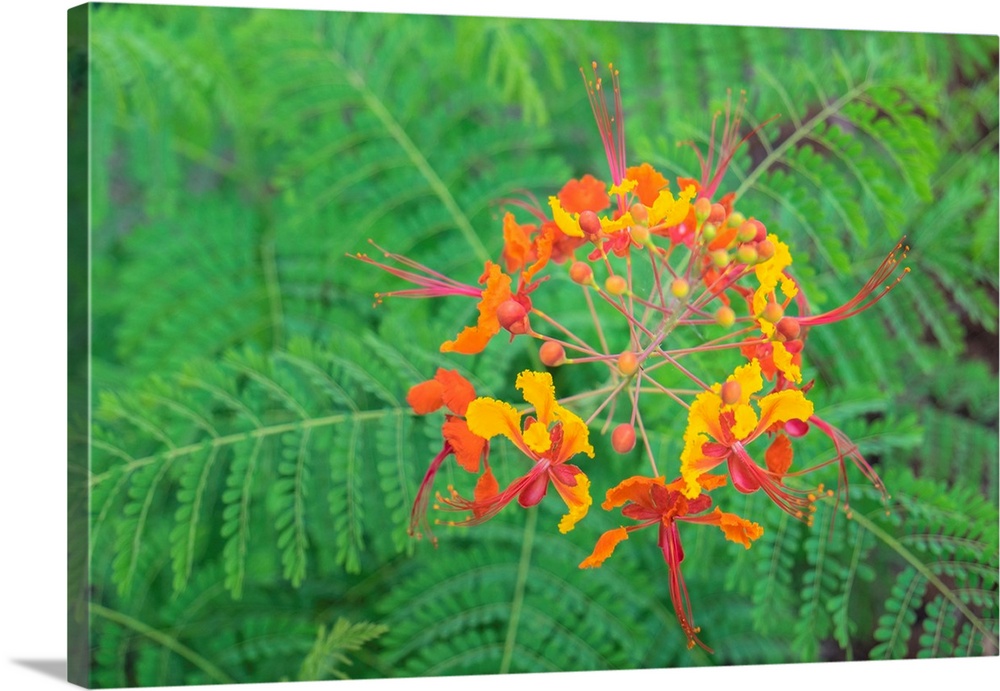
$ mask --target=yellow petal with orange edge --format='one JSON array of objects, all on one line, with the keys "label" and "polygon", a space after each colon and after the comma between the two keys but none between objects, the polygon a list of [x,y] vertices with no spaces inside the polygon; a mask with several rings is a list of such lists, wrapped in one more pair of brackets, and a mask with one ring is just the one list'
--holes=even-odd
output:
[{"label": "yellow petal with orange edge", "polygon": [[804,394],[798,390],[787,389],[766,395],[759,403],[761,414],[759,426],[760,431],[764,431],[772,425],[794,419],[807,421],[814,411],[813,403],[805,398]]},{"label": "yellow petal with orange edge", "polygon": [[609,234],[622,230],[635,224],[634,220],[630,213],[627,212],[618,218],[613,220],[605,217],[600,218],[601,227],[603,232]]},{"label": "yellow petal with orange edge", "polygon": [[749,403],[751,395],[757,393],[763,386],[760,363],[755,357],[750,362],[735,369],[734,374],[729,376],[727,381],[736,381],[740,386],[740,396],[738,402],[731,406],[722,406],[723,411],[732,410],[735,420],[731,433],[737,439],[743,439],[750,435],[757,426],[757,415]]},{"label": "yellow petal with orange edge", "polygon": [[588,477],[582,472],[575,475],[576,485],[571,487],[557,480],[553,477],[552,482],[559,494],[566,503],[569,510],[562,518],[558,526],[559,531],[564,534],[573,529],[576,523],[583,519],[587,513],[592,502],[589,492],[590,482]]},{"label": "yellow petal with orange edge", "polygon": [[681,464],[680,468],[681,478],[684,483],[682,493],[689,499],[697,498],[701,493],[703,489],[712,489],[706,486],[712,481],[702,481],[708,471],[713,469],[725,460],[725,457],[706,457],[702,452],[702,445],[711,440],[703,435],[697,435],[687,441],[681,455]]},{"label": "yellow petal with orange edge", "polygon": [[546,425],[539,421],[536,421],[528,427],[523,436],[525,444],[533,451],[540,454],[548,451],[551,446],[551,439]]},{"label": "yellow petal with orange edge", "polygon": [[763,380],[761,374],[761,367],[759,361],[754,357],[750,362],[735,369],[733,374],[728,377],[726,381],[736,381],[740,386],[740,393],[739,404],[745,405],[749,403],[751,395],[760,391],[763,387]]},{"label": "yellow petal with orange edge", "polygon": [[712,390],[705,391],[697,395],[689,408],[688,417],[688,424],[684,434],[684,439],[699,434],[706,434],[718,440],[723,436],[719,418],[722,411],[722,400],[718,392],[719,386],[715,385]]},{"label": "yellow petal with orange edge", "polygon": [[669,227],[676,225],[685,220],[690,209],[690,201],[696,193],[696,187],[689,185],[675,199],[669,190],[661,190],[648,212],[649,225],[663,225]]},{"label": "yellow petal with orange edge", "polygon": [[742,518],[735,514],[723,512],[717,508],[711,513],[712,523],[716,524],[723,532],[726,539],[743,545],[746,549],[750,548],[752,542],[763,535],[763,527],[756,523]]},{"label": "yellow petal with orange edge", "polygon": [[562,424],[563,437],[557,462],[563,462],[579,453],[585,453],[589,458],[594,458],[594,450],[589,441],[589,429],[582,419],[570,412],[561,409],[565,414],[557,416]]},{"label": "yellow petal with orange edge", "polygon": [[605,500],[601,505],[604,510],[611,510],[624,504],[629,501],[647,507],[652,507],[652,500],[650,490],[653,485],[664,486],[664,477],[631,476],[622,481],[614,487],[607,490]]},{"label": "yellow petal with orange edge", "polygon": [[536,372],[529,370],[523,370],[516,378],[515,387],[522,392],[524,400],[534,407],[537,419],[546,425],[554,419],[554,410],[556,406],[555,391],[552,376],[547,372]]},{"label": "yellow petal with orange edge", "polygon": [[685,446],[681,454],[681,475],[686,483],[684,493],[687,498],[696,498],[701,493],[701,487],[698,483],[698,477],[709,468],[699,466],[703,459],[702,446],[713,438],[717,440],[723,437],[720,421],[722,402],[718,392],[719,385],[715,385],[712,390],[705,391],[697,395],[689,408],[687,425],[684,435]]},{"label": "yellow petal with orange edge", "polygon": [[800,366],[793,364],[793,357],[782,342],[776,341],[772,343],[772,357],[775,367],[784,374],[785,377],[791,381],[801,384],[802,378]]},{"label": "yellow petal with orange edge", "polygon": [[552,210],[553,220],[561,231],[568,236],[573,237],[583,237],[583,232],[580,226],[578,219],[563,209],[558,198],[554,196],[550,196],[548,201]]},{"label": "yellow petal with orange edge", "polygon": [[[780,241],[774,233],[768,235],[768,239],[775,248],[775,254],[769,259],[755,265],[754,270],[760,285],[754,294],[752,305],[755,316],[761,314],[780,282],[782,290],[786,297],[793,297],[797,292],[794,283],[784,275],[784,271],[792,262],[791,254],[787,244]],[[766,336],[772,335],[774,331],[774,326],[763,320],[759,320],[759,325]]]},{"label": "yellow petal with orange edge", "polygon": [[623,195],[635,189],[638,184],[636,180],[625,178],[619,184],[610,186],[609,195]]},{"label": "yellow petal with orange edge", "polygon": [[502,435],[520,445],[520,416],[511,404],[486,397],[481,397],[472,401],[467,408],[466,421],[469,428],[473,433],[488,440],[498,435]]},{"label": "yellow petal with orange edge", "polygon": [[601,566],[604,560],[611,556],[617,544],[628,539],[628,532],[623,526],[619,528],[605,532],[599,538],[591,555],[586,558],[579,564],[579,568],[592,568]]}]

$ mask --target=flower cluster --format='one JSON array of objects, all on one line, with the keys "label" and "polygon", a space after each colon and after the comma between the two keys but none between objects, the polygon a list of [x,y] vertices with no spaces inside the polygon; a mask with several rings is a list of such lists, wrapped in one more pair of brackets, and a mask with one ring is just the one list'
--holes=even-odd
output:
[{"label": "flower cluster", "polygon": [[[589,436],[592,424],[603,414],[613,450],[627,454],[641,441],[651,472],[634,474],[606,491],[602,510],[619,510],[626,524],[601,535],[580,568],[599,567],[633,531],[657,525],[657,542],[667,567],[670,599],[689,647],[702,646],[682,573],[681,523],[719,527],[726,539],[747,548],[764,533],[763,526],[713,506],[712,493],[727,485],[746,495],[760,491],[792,517],[811,525],[818,497],[830,497],[848,511],[848,466],[853,465],[885,495],[881,479],[845,434],[818,416],[808,396],[812,382],[803,382],[803,356],[810,329],[851,317],[884,297],[909,269],[896,272],[906,247],[897,245],[853,299],[828,313],[812,314],[802,287],[792,274],[792,250],[763,221],[738,211],[734,194],[717,194],[734,153],[761,128],[743,131],[743,100],[727,107],[721,128],[716,114],[707,151],[699,151],[700,177],[668,179],[648,163],[626,165],[623,109],[617,70],[611,69],[611,106],[595,63],[592,78],[584,80],[608,162],[610,183],[588,175],[568,181],[544,206],[519,200],[511,204],[531,219],[523,223],[509,210],[502,218],[503,250],[498,262],[486,261],[475,285],[463,283],[383,249],[384,262],[359,253],[356,258],[418,286],[375,296],[464,298],[477,301],[478,319],[439,347],[445,353],[478,354],[503,330],[513,340],[535,340],[540,362],[550,369],[585,364],[605,368],[605,384],[559,398],[550,371],[522,371],[515,380],[526,408],[477,394],[470,382],[455,370],[439,369],[432,379],[415,385],[406,399],[417,415],[447,409],[441,429],[442,447],[426,472],[411,513],[411,535],[432,537],[427,513],[435,477],[450,455],[462,470],[478,475],[470,498],[449,485],[447,496],[436,493],[435,510],[459,512],[461,519],[435,522],[469,527],[487,520],[515,500],[524,508],[540,503],[551,486],[568,508],[557,528],[565,534],[585,518],[592,504],[589,478],[576,463],[596,455]],[[674,470],[662,475],[649,438],[642,404],[643,396],[666,396],[682,410],[687,422],[680,458],[665,460]],[[593,326],[590,340],[541,308],[549,279],[578,284],[580,311]],[[489,464],[490,446],[504,436],[528,462],[527,471],[502,486]],[[826,435],[834,447],[829,457],[815,466],[793,469],[795,440],[809,434]],[[733,365],[704,379],[686,364],[710,350],[730,355]],[[805,476],[828,465],[838,466],[837,492],[809,483]],[[586,420],[564,406],[589,402]],[[611,347],[625,334],[624,347]]]}]

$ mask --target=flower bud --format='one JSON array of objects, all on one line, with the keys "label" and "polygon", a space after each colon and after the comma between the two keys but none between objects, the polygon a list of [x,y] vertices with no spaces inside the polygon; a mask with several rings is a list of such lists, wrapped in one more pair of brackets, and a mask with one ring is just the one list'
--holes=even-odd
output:
[{"label": "flower bud", "polygon": [[589,285],[593,280],[593,271],[589,264],[585,262],[577,260],[570,266],[569,273],[572,281],[582,285]]},{"label": "flower bud", "polygon": [[722,306],[716,311],[715,316],[716,322],[723,327],[728,328],[732,326],[735,322],[735,312],[729,306]]},{"label": "flower bud", "polygon": [[783,308],[778,304],[772,300],[767,303],[760,315],[760,318],[770,323],[774,324],[781,320],[784,314]]},{"label": "flower bud", "polygon": [[744,243],[738,247],[736,254],[737,261],[743,264],[751,265],[757,263],[759,258],[755,243]]},{"label": "flower bud", "polygon": [[626,377],[631,376],[638,370],[638,360],[635,354],[630,351],[626,351],[621,353],[617,361],[619,371]]},{"label": "flower bud", "polygon": [[711,251],[710,257],[713,264],[718,268],[723,268],[730,263],[730,255],[726,250],[722,249]]},{"label": "flower bud", "polygon": [[499,305],[496,312],[497,318],[501,326],[513,334],[522,334],[527,332],[528,326],[527,312],[524,306],[512,299],[508,299]]},{"label": "flower bud", "polygon": [[640,203],[635,203],[630,206],[628,211],[634,221],[638,223],[645,223],[648,218],[648,211],[647,207]]},{"label": "flower bud", "polygon": [[712,211],[713,206],[709,199],[705,197],[699,197],[694,204],[695,217],[698,222],[702,223],[708,219]]},{"label": "flower bud", "polygon": [[745,222],[746,218],[742,213],[736,212],[732,212],[728,217],[726,223],[730,227],[734,227],[738,228]]},{"label": "flower bud", "polygon": [[680,278],[676,278],[671,282],[670,291],[673,296],[680,299],[686,297],[690,290],[690,286],[687,280]]},{"label": "flower bud", "polygon": [[648,226],[642,223],[638,223],[631,226],[630,234],[632,239],[639,244],[644,246],[649,243],[650,233]]},{"label": "flower bud", "polygon": [[586,210],[579,215],[579,224],[584,234],[591,240],[601,233],[601,224],[598,216],[594,211]]},{"label": "flower bud", "polygon": [[754,240],[760,242],[767,238],[767,231],[765,226],[759,219],[751,218],[749,222],[753,223],[757,230]]},{"label": "flower bud", "polygon": [[636,439],[636,433],[634,427],[627,423],[622,423],[615,427],[611,436],[611,443],[614,450],[620,454],[625,454],[631,451],[635,447]]},{"label": "flower bud", "polygon": [[739,402],[742,393],[741,386],[738,381],[733,380],[729,380],[722,385],[720,394],[724,404],[731,406]]},{"label": "flower bud", "polygon": [[718,226],[711,222],[706,222],[702,227],[702,236],[706,241],[710,242],[716,238]]},{"label": "flower bud", "polygon": [[807,422],[796,419],[792,419],[785,421],[784,430],[790,437],[803,437],[809,430],[809,426]]},{"label": "flower bud", "polygon": [[565,363],[566,357],[564,347],[560,344],[554,341],[546,341],[539,347],[539,356],[542,363],[549,367],[556,367]]},{"label": "flower bud", "polygon": [[757,253],[760,261],[766,261],[770,259],[774,256],[776,250],[774,245],[768,238],[757,242],[756,247]]},{"label": "flower bud", "polygon": [[618,296],[627,292],[628,286],[625,278],[619,275],[614,275],[607,278],[605,282],[605,290],[612,295]]},{"label": "flower bud", "polygon": [[787,340],[794,340],[799,336],[801,329],[798,320],[792,317],[784,316],[776,324],[776,330]]},{"label": "flower bud", "polygon": [[745,243],[755,241],[757,233],[757,227],[752,219],[745,221],[738,227],[736,238],[739,243]]},{"label": "flower bud", "polygon": [[726,210],[724,206],[718,203],[713,203],[711,207],[707,222],[711,223],[718,226],[724,223],[726,218]]}]

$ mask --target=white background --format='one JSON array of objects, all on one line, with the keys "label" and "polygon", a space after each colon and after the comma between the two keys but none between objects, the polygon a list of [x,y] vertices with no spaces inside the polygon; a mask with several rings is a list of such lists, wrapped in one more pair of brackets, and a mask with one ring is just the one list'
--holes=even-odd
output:
[{"label": "white background", "polygon": [[[0,133],[4,138],[0,156],[0,305],[0,464],[0,530],[4,531],[0,552],[8,561],[0,567],[0,688],[13,691],[64,688],[66,650],[65,503],[65,269],[66,10],[73,4],[46,0],[21,0],[6,6],[0,25],[0,94]],[[248,2],[173,3],[308,9],[328,9],[723,24],[998,34],[997,10],[986,10],[992,0],[912,3],[905,10],[882,8],[905,3],[841,0],[829,3],[760,1],[668,2],[642,3],[536,0],[430,1]],[[742,687],[873,688],[887,686],[910,689],[992,685],[1000,676],[1000,657],[963,660],[776,666],[697,670],[676,670],[418,680],[228,686],[215,688],[285,690],[314,688],[363,689],[460,689],[471,683],[485,690],[507,688],[512,682],[527,688],[648,684],[658,689],[691,686],[712,689],[738,684]]]}]

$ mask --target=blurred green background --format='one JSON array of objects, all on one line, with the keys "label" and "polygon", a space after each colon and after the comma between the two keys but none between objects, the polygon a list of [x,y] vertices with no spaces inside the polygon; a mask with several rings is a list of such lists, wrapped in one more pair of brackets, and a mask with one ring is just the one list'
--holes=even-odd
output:
[{"label": "blurred green background", "polygon": [[[91,683],[100,687],[626,668],[998,654],[997,37],[120,5],[91,6],[89,64],[70,78],[90,85],[94,420],[92,431],[90,566]],[[685,531],[685,574],[702,637],[717,653],[688,652],[669,604],[665,565],[652,540],[631,539],[602,569],[581,571],[576,566],[616,518],[597,509],[567,537],[555,531],[561,505],[551,497],[531,513],[512,506],[485,526],[439,531],[439,548],[406,537],[409,507],[428,462],[440,448],[439,419],[411,417],[405,391],[441,366],[463,370],[481,393],[516,401],[514,374],[538,361],[532,345],[499,338],[479,357],[444,357],[437,346],[476,318],[472,300],[392,301],[373,309],[372,292],[404,287],[400,281],[347,257],[375,242],[471,284],[486,257],[499,258],[501,199],[531,194],[543,200],[573,176],[609,176],[578,68],[595,60],[621,69],[629,163],[648,161],[668,175],[697,175],[697,158],[683,140],[706,144],[712,116],[732,93],[747,92],[748,127],[780,113],[737,157],[720,191],[739,191],[738,210],[762,219],[792,247],[797,275],[818,312],[847,301],[901,236],[908,237],[910,274],[881,304],[852,320],[813,331],[805,363],[819,413],[848,432],[888,482],[891,512],[852,474],[853,521],[822,512],[811,531],[755,496],[727,495],[727,507],[765,525],[765,535],[749,552],[704,530]],[[594,429],[597,458],[586,465],[596,496],[646,463],[639,451],[619,457]],[[672,405],[649,409],[657,458],[675,473],[685,420]],[[592,385],[592,371],[564,367],[554,373],[560,393]],[[830,457],[829,444],[811,434],[797,450],[797,465]],[[503,444],[494,445],[497,473],[512,478],[522,462]],[[573,309],[563,282],[552,281],[552,311]],[[732,370],[709,357],[696,362],[715,380]]]}]

